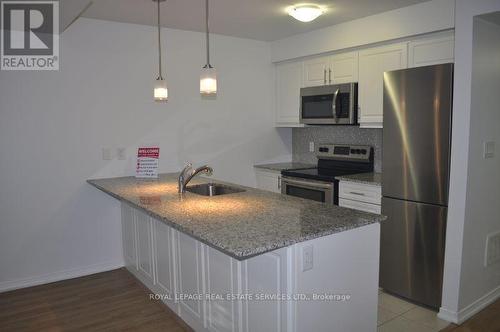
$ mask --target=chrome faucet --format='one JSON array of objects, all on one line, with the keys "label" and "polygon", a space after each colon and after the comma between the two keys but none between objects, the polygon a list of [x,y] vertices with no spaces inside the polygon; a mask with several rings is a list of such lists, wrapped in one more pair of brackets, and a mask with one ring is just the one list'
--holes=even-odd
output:
[{"label": "chrome faucet", "polygon": [[193,168],[191,163],[188,163],[181,172],[178,178],[178,191],[179,193],[183,193],[186,191],[186,187],[190,180],[198,174],[202,172],[209,176],[213,175],[213,170],[210,166],[206,165],[202,166],[198,168],[194,169]]}]

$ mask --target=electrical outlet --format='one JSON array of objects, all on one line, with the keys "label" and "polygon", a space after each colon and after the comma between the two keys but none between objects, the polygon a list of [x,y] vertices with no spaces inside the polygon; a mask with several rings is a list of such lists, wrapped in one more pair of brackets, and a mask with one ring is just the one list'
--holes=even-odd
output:
[{"label": "electrical outlet", "polygon": [[487,267],[497,263],[500,262],[500,232],[495,232],[497,233],[492,233],[487,236],[486,245],[485,261],[484,263],[485,267]]},{"label": "electrical outlet", "polygon": [[315,145],[313,141],[312,141],[310,142],[309,143],[309,152],[314,152],[315,150]]},{"label": "electrical outlet", "polygon": [[113,155],[112,150],[111,148],[102,148],[102,160],[111,160],[113,159]]},{"label": "electrical outlet", "polygon": [[494,158],[495,154],[495,142],[493,141],[486,141],[488,142],[484,142],[484,157],[485,159]]},{"label": "electrical outlet", "polygon": [[313,267],[313,246],[311,246],[309,245],[302,248],[302,269],[304,272],[312,269]]},{"label": "electrical outlet", "polygon": [[122,147],[120,147],[116,149],[116,153],[118,161],[119,160],[126,160],[126,148]]}]

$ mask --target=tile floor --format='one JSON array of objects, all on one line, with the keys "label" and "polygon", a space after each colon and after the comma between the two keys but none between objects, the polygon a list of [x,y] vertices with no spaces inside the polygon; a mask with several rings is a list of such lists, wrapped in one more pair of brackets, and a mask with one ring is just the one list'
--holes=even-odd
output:
[{"label": "tile floor", "polygon": [[436,312],[430,310],[405,301],[381,291],[379,293],[378,318],[378,332],[437,332],[449,325],[449,323],[438,318]]}]

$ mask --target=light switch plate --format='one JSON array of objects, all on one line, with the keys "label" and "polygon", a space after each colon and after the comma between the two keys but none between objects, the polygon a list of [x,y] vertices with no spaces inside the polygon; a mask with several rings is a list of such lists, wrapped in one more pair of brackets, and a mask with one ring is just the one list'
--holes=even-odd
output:
[{"label": "light switch plate", "polygon": [[112,150],[111,148],[104,147],[106,148],[102,148],[102,160],[111,160],[113,159],[113,155]]},{"label": "light switch plate", "polygon": [[488,142],[484,142],[484,157],[485,159],[494,158],[495,154],[495,142],[493,141],[486,141]]},{"label": "light switch plate", "polygon": [[126,148],[122,147],[120,147],[116,149],[116,153],[118,161],[119,160],[126,160]]},{"label": "light switch plate", "polygon": [[313,246],[311,246],[309,245],[302,248],[302,269],[304,272],[312,269],[313,267]]}]

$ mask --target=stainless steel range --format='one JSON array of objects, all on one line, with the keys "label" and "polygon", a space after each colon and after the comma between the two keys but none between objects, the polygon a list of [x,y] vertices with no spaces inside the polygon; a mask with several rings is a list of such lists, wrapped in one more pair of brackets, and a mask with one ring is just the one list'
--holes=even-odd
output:
[{"label": "stainless steel range", "polygon": [[281,189],[283,194],[309,199],[330,204],[338,205],[338,181],[334,178],[339,176],[373,171],[373,148],[369,146],[348,145],[336,144],[319,144],[317,150],[318,163],[316,168],[296,170],[286,170],[281,172],[282,176]]}]

